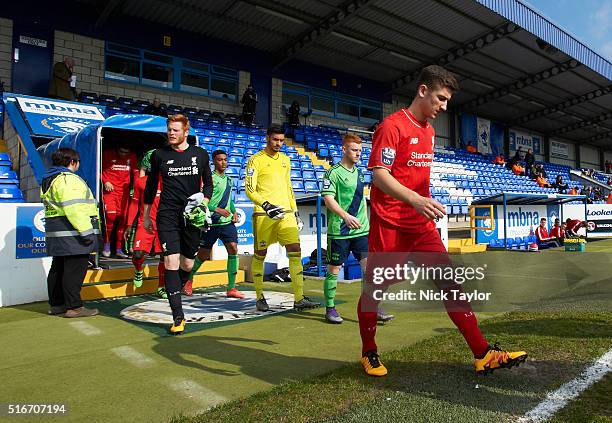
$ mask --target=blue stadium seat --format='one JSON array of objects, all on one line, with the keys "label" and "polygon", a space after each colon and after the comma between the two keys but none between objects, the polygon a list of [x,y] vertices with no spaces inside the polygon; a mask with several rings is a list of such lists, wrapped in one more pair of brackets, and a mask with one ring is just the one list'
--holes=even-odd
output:
[{"label": "blue stadium seat", "polygon": [[240,193],[235,196],[234,201],[237,203],[249,202],[251,201],[244,193]]},{"label": "blue stadium seat", "polygon": [[306,162],[300,162],[302,170],[314,170],[314,167],[310,161]]},{"label": "blue stadium seat", "polygon": [[14,171],[8,171],[4,172],[0,172],[0,184],[9,184],[18,185],[19,181],[17,175]]},{"label": "blue stadium seat", "polygon": [[243,157],[244,155],[244,149],[242,148],[233,147],[229,149],[229,154],[232,156],[236,156]]},{"label": "blue stadium seat", "polygon": [[302,173],[300,169],[291,169],[290,174],[290,178],[293,179],[301,179],[302,177]]},{"label": "blue stadium seat", "polygon": [[24,202],[23,194],[22,193],[18,186],[10,184],[6,184],[4,185],[0,185],[0,202]]},{"label": "blue stadium seat", "polygon": [[313,171],[303,171],[302,174],[303,179],[306,181],[312,180],[310,181],[316,181],[316,173]]},{"label": "blue stadium seat", "polygon": [[291,161],[290,163],[292,171],[293,170],[300,170],[301,172],[301,168],[299,162],[295,161]]},{"label": "blue stadium seat", "polygon": [[242,165],[242,158],[234,155],[231,155],[228,159],[228,164],[238,166],[238,167]]},{"label": "blue stadium seat", "polygon": [[229,167],[229,165],[225,171],[226,174],[233,177],[238,177],[240,173],[240,167]]},{"label": "blue stadium seat", "polygon": [[297,181],[292,181],[292,185],[294,192],[299,193],[303,193],[304,191],[304,185],[303,181],[299,181],[295,180]]},{"label": "blue stadium seat", "polygon": [[305,181],[304,186],[304,188],[305,192],[310,193],[314,193],[319,192],[319,186],[316,181],[314,181],[308,180],[310,181]]}]

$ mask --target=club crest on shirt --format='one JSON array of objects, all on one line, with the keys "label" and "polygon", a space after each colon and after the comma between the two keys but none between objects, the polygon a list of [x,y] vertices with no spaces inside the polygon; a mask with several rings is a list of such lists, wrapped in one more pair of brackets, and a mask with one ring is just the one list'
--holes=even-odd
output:
[{"label": "club crest on shirt", "polygon": [[323,184],[323,188],[325,189],[329,189],[331,185],[331,184],[330,180],[324,180]]},{"label": "club crest on shirt", "polygon": [[390,147],[386,147],[382,149],[381,154],[381,160],[384,165],[391,166],[393,163],[395,159],[396,155],[396,151]]},{"label": "club crest on shirt", "polygon": [[247,175],[249,176],[253,176],[254,172],[254,169],[253,168],[249,168],[248,170],[247,168]]},{"label": "club crest on shirt", "polygon": [[197,163],[197,157],[191,157],[192,162],[192,166],[195,166]]}]

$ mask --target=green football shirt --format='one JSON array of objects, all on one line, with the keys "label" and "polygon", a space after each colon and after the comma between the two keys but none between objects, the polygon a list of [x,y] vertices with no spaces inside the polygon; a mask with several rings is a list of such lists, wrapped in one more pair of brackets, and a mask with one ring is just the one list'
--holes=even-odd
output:
[{"label": "green football shirt", "polygon": [[[208,207],[212,214],[212,226],[219,226],[226,225],[232,222],[233,216],[236,210],[233,199],[232,181],[230,177],[225,174],[218,174],[215,170],[212,175],[213,177],[213,192]],[[217,208],[225,209],[230,212],[230,216],[224,217],[214,211]]]},{"label": "green football shirt", "polygon": [[339,239],[347,239],[367,235],[369,231],[369,224],[366,201],[364,195],[364,177],[356,166],[351,170],[346,169],[340,162],[326,171],[323,180],[323,188],[321,192],[321,196],[332,195],[341,208],[357,218],[361,224],[361,228],[357,229],[350,229],[341,217],[337,215],[328,209],[327,216],[328,238]]}]

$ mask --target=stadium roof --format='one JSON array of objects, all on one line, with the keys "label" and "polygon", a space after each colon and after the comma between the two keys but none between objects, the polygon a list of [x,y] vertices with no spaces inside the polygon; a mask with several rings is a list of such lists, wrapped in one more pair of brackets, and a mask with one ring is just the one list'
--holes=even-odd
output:
[{"label": "stadium roof", "polygon": [[339,0],[211,0],[204,2],[193,0],[134,0],[116,1],[80,0],[99,11],[98,25],[115,15],[131,16],[265,51],[274,59],[274,66],[280,67],[293,60],[299,60],[388,83],[393,94],[411,97],[419,69],[428,64],[438,63],[447,67],[459,76],[462,89],[451,103],[452,108],[549,135],[601,146],[612,146],[612,64],[527,4],[519,0]]}]

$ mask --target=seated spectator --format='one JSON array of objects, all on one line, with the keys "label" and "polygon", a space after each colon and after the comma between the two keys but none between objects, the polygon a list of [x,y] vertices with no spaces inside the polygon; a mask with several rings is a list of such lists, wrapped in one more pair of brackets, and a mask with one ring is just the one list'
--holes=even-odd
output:
[{"label": "seated spectator", "polygon": [[518,161],[515,161],[513,165],[512,166],[512,171],[515,175],[519,176],[523,176],[525,173],[525,171]]},{"label": "seated spectator", "polygon": [[539,187],[544,188],[550,188],[551,186],[548,182],[541,174],[537,173],[536,179],[536,183],[537,183]]},{"label": "seated spectator", "polygon": [[493,164],[502,165],[502,166],[506,163],[504,157],[501,153],[497,155],[493,161]]},{"label": "seated spectator", "polygon": [[558,175],[553,186],[555,188],[559,191],[557,193],[566,194],[568,190],[568,184],[564,183],[563,180],[562,175]]},{"label": "seated spectator", "polygon": [[538,247],[541,249],[548,248],[559,247],[560,245],[556,238],[550,236],[547,227],[547,222],[546,218],[541,218],[540,224],[536,229],[535,234],[537,239]]},{"label": "seated spectator", "polygon": [[572,237],[574,238],[580,236],[578,232],[582,228],[587,228],[587,222],[576,219],[567,218],[565,224],[566,224],[565,237],[568,238]]},{"label": "seated spectator", "polygon": [[609,177],[607,183],[608,186],[612,186],[612,177]]},{"label": "seated spectator", "polygon": [[578,191],[576,187],[573,187],[568,191],[568,195],[578,195]]},{"label": "seated spectator", "polygon": [[524,156],[525,158],[525,154],[522,150],[522,146],[519,146],[515,153],[514,157],[513,158],[514,161],[518,161],[523,160]]},{"label": "seated spectator", "polygon": [[554,238],[558,241],[560,245],[563,245],[564,241],[565,233],[565,222],[562,226],[559,218],[555,218],[554,224],[550,231],[550,236]]},{"label": "seated spectator", "polygon": [[608,204],[612,204],[612,192],[611,190],[607,198],[606,203]]},{"label": "seated spectator", "polygon": [[466,151],[469,153],[474,154],[478,154],[478,151],[476,147],[471,144],[471,141],[468,141],[466,148]]},{"label": "seated spectator", "polygon": [[161,106],[160,100],[156,97],[151,105],[150,103],[143,111],[144,114],[148,114],[153,115],[167,117],[167,113],[166,112]]}]

